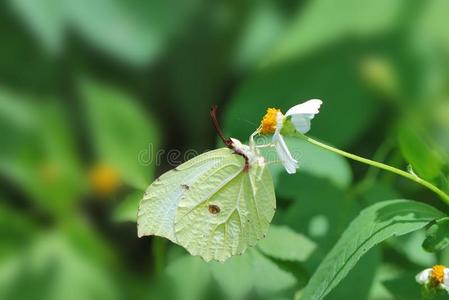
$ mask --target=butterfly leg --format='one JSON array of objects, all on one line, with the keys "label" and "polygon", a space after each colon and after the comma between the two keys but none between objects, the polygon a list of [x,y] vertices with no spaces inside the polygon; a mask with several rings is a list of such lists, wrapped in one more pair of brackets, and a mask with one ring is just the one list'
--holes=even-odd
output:
[{"label": "butterfly leg", "polygon": [[276,146],[272,143],[268,143],[270,144],[258,145],[254,146],[257,148],[263,148],[272,147]]}]

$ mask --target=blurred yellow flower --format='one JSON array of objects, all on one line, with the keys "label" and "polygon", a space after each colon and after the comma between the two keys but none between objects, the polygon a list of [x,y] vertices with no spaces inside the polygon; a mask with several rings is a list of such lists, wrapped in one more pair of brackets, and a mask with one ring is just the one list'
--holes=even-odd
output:
[{"label": "blurred yellow flower", "polygon": [[121,183],[120,175],[116,169],[111,166],[107,164],[98,164],[90,169],[89,173],[90,185],[92,190],[95,194],[103,196],[107,196],[113,194],[120,187]]}]

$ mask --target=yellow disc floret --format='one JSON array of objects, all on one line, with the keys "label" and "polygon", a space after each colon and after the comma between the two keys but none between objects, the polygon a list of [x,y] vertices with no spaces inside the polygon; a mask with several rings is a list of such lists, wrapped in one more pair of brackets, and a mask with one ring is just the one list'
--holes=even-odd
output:
[{"label": "yellow disc floret", "polygon": [[260,133],[263,134],[267,134],[274,133],[276,129],[277,123],[277,113],[281,111],[278,109],[272,108],[268,108],[266,113],[263,118],[261,122],[261,126]]},{"label": "yellow disc floret", "polygon": [[432,267],[432,271],[430,276],[432,281],[436,284],[440,284],[444,282],[444,271],[446,267],[442,265],[436,265]]}]

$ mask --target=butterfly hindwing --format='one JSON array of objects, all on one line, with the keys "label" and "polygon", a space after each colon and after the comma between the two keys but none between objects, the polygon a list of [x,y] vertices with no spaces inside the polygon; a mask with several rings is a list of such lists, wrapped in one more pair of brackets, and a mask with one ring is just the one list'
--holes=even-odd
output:
[{"label": "butterfly hindwing", "polygon": [[264,167],[254,166],[248,171],[243,170],[244,160],[241,156],[236,155],[223,160],[220,167],[206,172],[184,193],[180,200],[175,219],[175,233],[179,244],[186,248],[192,255],[199,255],[207,261],[213,259],[223,261],[231,256],[243,253],[247,247],[255,245],[258,240],[264,237],[268,230],[269,225],[273,217],[275,208],[275,200],[274,189],[268,169]]}]

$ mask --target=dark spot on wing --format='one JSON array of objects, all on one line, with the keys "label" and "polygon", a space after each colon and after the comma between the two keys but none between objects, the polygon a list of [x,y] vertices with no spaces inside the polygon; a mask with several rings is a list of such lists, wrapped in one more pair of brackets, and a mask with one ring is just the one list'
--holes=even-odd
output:
[{"label": "dark spot on wing", "polygon": [[188,191],[190,187],[189,186],[185,184],[181,184],[181,188],[185,191]]},{"label": "dark spot on wing", "polygon": [[211,204],[211,205],[208,206],[208,209],[211,214],[218,214],[220,211],[220,207],[216,205]]}]

